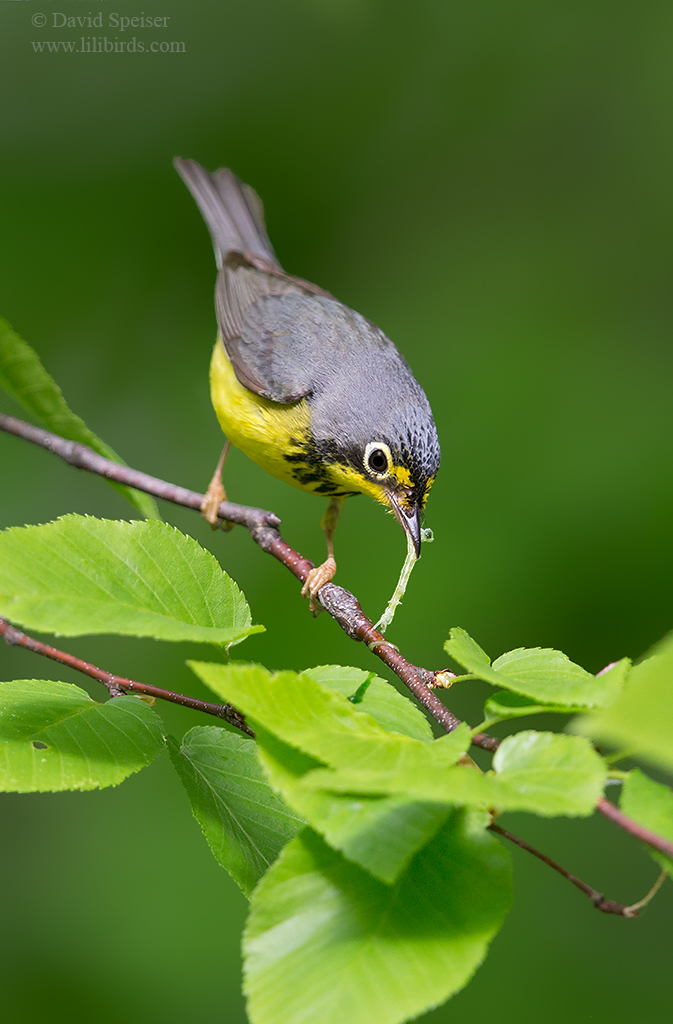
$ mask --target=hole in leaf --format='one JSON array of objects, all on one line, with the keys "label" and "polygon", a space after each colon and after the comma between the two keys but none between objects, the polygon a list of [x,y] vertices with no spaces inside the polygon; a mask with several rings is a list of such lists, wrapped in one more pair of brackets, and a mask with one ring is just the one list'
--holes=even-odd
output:
[{"label": "hole in leaf", "polygon": [[35,749],[48,749],[48,745],[40,741],[32,741],[32,744]]}]

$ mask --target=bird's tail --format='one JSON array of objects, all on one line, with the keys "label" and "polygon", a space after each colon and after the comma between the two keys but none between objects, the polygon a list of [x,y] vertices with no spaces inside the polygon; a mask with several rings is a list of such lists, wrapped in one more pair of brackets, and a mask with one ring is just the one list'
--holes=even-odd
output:
[{"label": "bird's tail", "polygon": [[231,170],[224,167],[210,174],[195,161],[175,158],[174,165],[194,198],[203,216],[211,236],[217,262],[219,268],[229,252],[250,253],[279,265],[266,232],[262,202],[251,187],[241,182]]}]

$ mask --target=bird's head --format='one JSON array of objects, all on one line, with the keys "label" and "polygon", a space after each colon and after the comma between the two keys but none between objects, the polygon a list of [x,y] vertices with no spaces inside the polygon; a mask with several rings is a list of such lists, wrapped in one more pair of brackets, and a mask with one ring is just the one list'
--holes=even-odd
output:
[{"label": "bird's head", "polygon": [[[344,372],[345,363],[332,366],[321,389],[310,401],[310,426],[320,463],[325,467],[329,483],[315,489],[327,493],[367,493],[394,513],[418,558],[421,544],[421,520],[428,494],[440,466],[440,449],[436,426],[427,397],[393,344],[377,330],[371,342],[373,353],[354,371]],[[337,484],[338,491],[331,489],[330,484]]]},{"label": "bird's head", "polygon": [[362,472],[367,484],[366,491],[392,510],[419,558],[421,541],[421,520],[428,494],[439,468],[439,447],[434,429],[420,446],[418,436],[413,444],[398,438],[385,440],[378,438],[367,442],[362,453]]},{"label": "bird's head", "polygon": [[395,514],[407,538],[413,545],[417,558],[420,554],[421,534],[421,520],[428,494],[439,468],[440,452],[436,429],[429,408],[415,408],[416,414],[387,424],[388,430],[373,429],[364,434],[361,423],[358,439],[331,440],[324,451],[331,465],[330,477],[344,489],[341,493],[364,492],[380,502]]}]

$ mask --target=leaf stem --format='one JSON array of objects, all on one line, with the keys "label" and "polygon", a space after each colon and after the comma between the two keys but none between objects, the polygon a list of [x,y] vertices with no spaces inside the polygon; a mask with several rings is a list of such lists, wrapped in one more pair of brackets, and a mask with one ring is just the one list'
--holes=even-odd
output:
[{"label": "leaf stem", "polygon": [[634,747],[627,747],[608,755],[604,755],[604,759],[609,766],[617,762],[631,757],[638,753],[638,748]]},{"label": "leaf stem", "polygon": [[493,717],[482,722],[471,730],[472,735],[483,733],[487,729],[505,720],[500,717]]},{"label": "leaf stem", "polygon": [[628,910],[636,913],[641,909],[648,905],[657,893],[661,887],[668,874],[668,870],[664,868],[661,872],[654,884],[644,898],[627,908]]},{"label": "leaf stem", "polygon": [[14,627],[5,618],[0,618],[0,635],[8,645],[19,646],[44,656],[83,673],[106,686],[111,697],[119,696],[123,693],[133,693],[146,695],[216,716],[251,736],[255,735],[241,714],[230,704],[219,705],[114,675],[76,657],[28,636]]}]

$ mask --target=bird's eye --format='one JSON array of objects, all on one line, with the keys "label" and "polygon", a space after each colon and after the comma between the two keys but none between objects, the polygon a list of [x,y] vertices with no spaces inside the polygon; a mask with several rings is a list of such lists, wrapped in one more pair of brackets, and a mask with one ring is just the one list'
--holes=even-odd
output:
[{"label": "bird's eye", "polygon": [[388,471],[388,459],[386,453],[379,448],[374,448],[370,453],[368,457],[368,466],[375,474],[382,474]]}]

